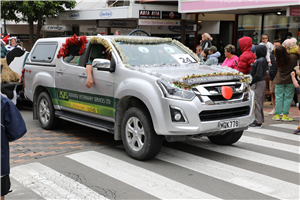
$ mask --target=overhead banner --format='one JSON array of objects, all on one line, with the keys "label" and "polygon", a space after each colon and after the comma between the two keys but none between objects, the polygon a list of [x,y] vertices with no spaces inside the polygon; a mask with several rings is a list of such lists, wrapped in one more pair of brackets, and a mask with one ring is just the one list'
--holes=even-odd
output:
[{"label": "overhead banner", "polygon": [[300,5],[300,4],[299,0],[197,0],[179,0],[178,3],[179,7],[178,9],[180,13],[192,13],[203,12],[222,11],[227,10],[225,11],[244,9],[266,8],[274,7],[278,7],[294,5]]},{"label": "overhead banner", "polygon": [[160,20],[144,19],[139,19],[138,21],[138,25],[145,25],[154,26],[152,25],[161,26],[180,26],[180,20]]},{"label": "overhead banner", "polygon": [[98,27],[108,28],[106,27],[114,28],[133,27],[133,28],[137,27],[137,22],[135,21],[125,20],[127,21],[119,20],[98,20]]}]

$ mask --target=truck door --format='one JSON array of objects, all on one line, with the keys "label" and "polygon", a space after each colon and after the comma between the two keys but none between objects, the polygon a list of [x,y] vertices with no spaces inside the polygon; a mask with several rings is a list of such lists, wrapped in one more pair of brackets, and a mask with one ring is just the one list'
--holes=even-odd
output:
[{"label": "truck door", "polygon": [[[79,94],[82,95],[80,99],[81,103],[86,107],[84,111],[88,114],[92,113],[103,116],[105,118],[113,118],[114,108],[113,109],[114,101],[114,84],[115,76],[113,72],[103,71],[96,69],[98,68],[93,68],[93,87],[89,89],[86,86],[87,77],[80,77],[79,86]],[[106,52],[104,46],[100,44],[92,44],[88,62],[92,63],[95,58],[110,59],[108,60],[114,59],[114,55],[111,56],[110,54]],[[77,75],[86,75],[86,69],[83,67],[77,71]]]},{"label": "truck door", "polygon": [[70,55],[57,61],[56,69],[55,71],[55,75],[56,89],[58,97],[58,102],[62,109],[77,109],[78,107],[78,89],[79,83],[78,81],[80,77],[78,75],[78,68],[83,68],[79,66],[78,67],[79,56],[74,56]]}]

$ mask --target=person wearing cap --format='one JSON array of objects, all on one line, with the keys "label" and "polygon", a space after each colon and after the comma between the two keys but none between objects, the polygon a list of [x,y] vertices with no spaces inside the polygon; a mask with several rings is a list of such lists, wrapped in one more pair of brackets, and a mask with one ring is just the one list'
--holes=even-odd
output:
[{"label": "person wearing cap", "polygon": [[[209,65],[207,66],[214,65],[218,65],[218,56],[219,58],[221,54],[218,52],[216,47],[214,46],[212,46],[212,47],[204,49],[201,53],[200,55],[200,59],[203,65]],[[206,59],[206,61],[203,60]]]},{"label": "person wearing cap", "polygon": [[7,50],[10,51],[11,51],[15,48],[19,48],[23,50],[24,50],[23,47],[17,44],[17,37],[10,37],[9,39],[8,37],[9,43],[6,47]]},{"label": "person wearing cap", "polygon": [[213,46],[212,46],[208,48],[209,52],[209,55],[207,57],[208,59],[212,59],[213,61],[213,65],[218,65],[218,59],[221,55],[220,52],[217,51],[217,47]]},{"label": "person wearing cap", "polygon": [[5,57],[8,52],[8,51],[5,46],[6,45],[8,41],[9,35],[7,35],[7,36],[1,39],[1,58],[5,58]]}]

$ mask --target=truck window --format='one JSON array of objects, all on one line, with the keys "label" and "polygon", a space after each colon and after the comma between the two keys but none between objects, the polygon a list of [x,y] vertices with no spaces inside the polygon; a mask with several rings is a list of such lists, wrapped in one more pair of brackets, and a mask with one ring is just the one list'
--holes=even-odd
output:
[{"label": "truck window", "polygon": [[78,66],[79,64],[80,56],[76,56],[71,55],[67,56],[63,59],[64,61],[73,65],[74,65]]},{"label": "truck window", "polygon": [[[38,43],[33,50],[33,51],[31,55],[31,61],[34,62],[42,62],[51,63],[55,56],[56,51],[57,47],[57,43],[44,43],[40,42],[42,43]],[[44,50],[47,49],[47,51]]]},{"label": "truck window", "polygon": [[104,46],[100,44],[93,44],[91,50],[89,58],[89,62],[94,62],[92,61],[96,58],[109,59],[110,61],[110,56],[106,55],[109,54],[104,50],[106,50]]}]

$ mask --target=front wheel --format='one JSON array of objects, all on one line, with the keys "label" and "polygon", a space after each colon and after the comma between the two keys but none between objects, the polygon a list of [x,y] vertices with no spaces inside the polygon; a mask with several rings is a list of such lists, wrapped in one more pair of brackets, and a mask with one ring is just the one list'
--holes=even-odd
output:
[{"label": "front wheel", "polygon": [[162,145],[163,137],[159,136],[155,133],[150,115],[145,110],[140,108],[132,107],[125,112],[122,123],[121,129],[122,141],[125,149],[129,156],[137,160],[146,160],[150,159],[154,157],[158,154],[160,150]]},{"label": "front wheel", "polygon": [[223,145],[230,145],[236,142],[240,139],[243,134],[243,131],[234,132],[232,131],[230,132],[229,132],[223,135],[217,136],[209,136],[208,139],[212,142],[216,144]]},{"label": "front wheel", "polygon": [[44,129],[48,130],[49,129],[53,129],[59,126],[61,122],[61,119],[57,118],[54,113],[55,112],[53,107],[52,102],[49,96],[46,92],[42,92],[38,97],[37,104],[37,113],[39,121]]}]

